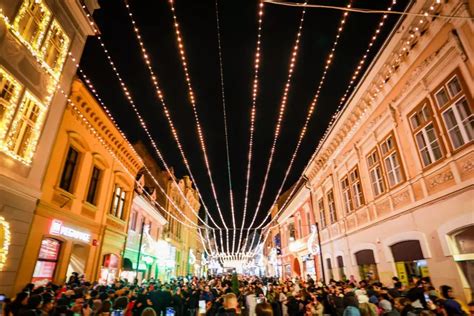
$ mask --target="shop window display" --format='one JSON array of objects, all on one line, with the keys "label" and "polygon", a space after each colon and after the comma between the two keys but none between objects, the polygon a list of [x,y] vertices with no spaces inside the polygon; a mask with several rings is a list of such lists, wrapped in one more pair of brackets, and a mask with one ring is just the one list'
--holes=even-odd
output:
[{"label": "shop window display", "polygon": [[53,280],[59,257],[61,246],[61,241],[51,238],[44,238],[41,243],[39,254],[36,263],[32,279],[32,283],[38,286],[45,285],[49,282]]}]

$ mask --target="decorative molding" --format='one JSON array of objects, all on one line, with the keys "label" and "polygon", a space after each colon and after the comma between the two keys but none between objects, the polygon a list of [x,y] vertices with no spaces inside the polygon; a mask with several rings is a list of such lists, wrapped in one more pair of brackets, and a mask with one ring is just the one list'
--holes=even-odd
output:
[{"label": "decorative molding", "polygon": [[448,171],[441,172],[435,175],[428,180],[428,184],[429,188],[434,188],[449,181],[454,179],[454,176],[451,170],[446,170]]}]

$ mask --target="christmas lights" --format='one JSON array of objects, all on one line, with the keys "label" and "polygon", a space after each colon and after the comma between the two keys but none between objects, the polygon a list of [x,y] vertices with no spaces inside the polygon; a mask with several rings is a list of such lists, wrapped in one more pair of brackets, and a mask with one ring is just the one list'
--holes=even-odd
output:
[{"label": "christmas lights", "polygon": [[[362,122],[369,114],[369,109],[374,105],[374,101],[377,94],[390,77],[393,72],[390,72],[390,74],[385,80],[373,85],[373,89],[365,94],[370,98],[365,108],[357,120],[349,131],[331,154],[336,157],[338,154],[355,133]],[[427,27],[428,21],[423,19],[417,19],[408,30],[405,37],[401,42],[402,44],[399,49],[399,52],[394,54],[395,58],[393,62],[389,62],[389,69],[399,68],[394,66],[394,63],[400,63],[402,58],[409,52],[411,45],[416,42],[416,38],[422,35],[420,31],[420,25],[423,25],[425,30]],[[314,161],[316,154],[319,153],[322,146],[325,142],[335,123],[342,113],[340,109],[334,116],[325,132],[308,164]],[[294,187],[288,196],[288,197],[272,220],[263,228],[267,230],[263,243],[265,242],[271,229],[275,228],[279,224],[270,227],[271,223],[277,219],[286,206],[296,187]],[[434,16],[440,11],[441,1],[437,0],[429,7],[430,15]],[[369,48],[373,47],[373,43],[376,39],[376,35],[380,34],[380,27],[383,26],[382,22],[386,19],[386,15],[384,15],[369,44]],[[288,217],[280,220],[285,221]],[[302,178],[303,174],[298,181],[299,182]],[[367,57],[364,55],[363,60]],[[391,3],[394,5],[395,1]],[[351,85],[352,81],[348,84]],[[391,10],[389,6],[389,11]]]},{"label": "christmas lights", "polygon": [[218,45],[219,67],[220,74],[221,94],[222,100],[223,118],[224,124],[225,144],[226,152],[227,168],[229,191],[230,204],[232,219],[232,225],[234,230],[232,236],[232,248],[231,253],[235,253],[236,230],[235,214],[232,183],[231,166],[228,131],[226,106],[225,97],[224,72],[223,65],[223,57],[221,43],[220,25],[218,4],[218,0],[216,0],[215,3],[216,19],[217,39]]},{"label": "christmas lights", "polygon": [[0,147],[2,143],[12,119],[17,105],[18,104],[20,92],[23,88],[21,84],[2,67],[0,67],[0,89],[6,91],[5,95],[0,99],[0,113],[4,113],[0,121]]},{"label": "christmas lights", "polygon": [[134,33],[137,40],[140,46],[141,52],[147,68],[149,72],[151,80],[156,92],[156,96],[157,96],[163,109],[164,114],[167,119],[168,123],[186,168],[192,181],[194,183],[199,196],[207,215],[214,225],[218,226],[209,211],[204,201],[199,192],[200,191],[195,180],[189,164],[188,160],[185,155],[182,145],[180,141],[178,133],[175,127],[169,111],[165,102],[164,96],[159,86],[158,77],[155,73],[152,68],[148,51],[147,51],[141,36],[140,30],[135,20],[129,4],[125,0],[125,6],[132,24]]},{"label": "christmas lights", "polygon": [[192,87],[191,78],[189,74],[186,55],[185,53],[183,41],[174,5],[173,0],[169,0],[171,11],[173,18],[174,26],[179,53],[187,84],[189,97],[193,112],[200,145],[207,171],[207,173],[211,186],[211,190],[221,220],[226,232],[226,240],[227,252],[229,252],[229,232],[228,227],[224,219],[217,196],[209,161],[204,137],[197,110],[195,94]]},{"label": "christmas lights", "polygon": [[[253,226],[260,208],[263,197],[266,187],[276,148],[276,145],[279,138],[281,128],[281,124],[283,120],[289,92],[292,79],[300,42],[300,38],[302,33],[306,8],[303,6],[295,41],[290,58],[290,62],[285,86],[281,101],[280,102],[279,112],[274,134],[272,145],[268,162],[260,194],[255,212],[249,227]],[[249,234],[248,230],[245,240],[244,249],[246,248]],[[307,2],[306,0],[305,6]]]},{"label": "christmas lights", "polygon": [[3,216],[0,216],[0,239],[2,242],[0,245],[0,271],[2,270],[6,263],[8,257],[9,249],[11,242],[11,236],[10,225],[5,219]]},{"label": "christmas lights", "polygon": [[249,144],[247,158],[246,183],[245,188],[245,192],[243,214],[242,224],[240,233],[239,237],[239,241],[237,249],[240,250],[242,239],[243,230],[245,226],[246,217],[248,202],[249,187],[250,181],[251,170],[251,166],[253,154],[253,142],[255,126],[256,106],[256,102],[258,94],[259,76],[260,63],[262,52],[261,54],[262,30],[263,24],[264,2],[260,0],[258,10],[258,18],[257,41],[255,57],[254,72],[253,86],[252,99],[252,104],[250,118],[250,123]]}]

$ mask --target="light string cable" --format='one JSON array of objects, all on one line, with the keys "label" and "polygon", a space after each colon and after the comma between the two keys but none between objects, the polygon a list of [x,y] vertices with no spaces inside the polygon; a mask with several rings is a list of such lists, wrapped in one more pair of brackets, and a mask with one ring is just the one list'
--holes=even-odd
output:
[{"label": "light string cable", "polygon": [[[346,11],[358,13],[369,14],[388,14],[405,16],[426,17],[438,18],[451,19],[470,20],[474,20],[474,17],[468,16],[453,15],[433,14],[426,12],[421,13],[417,13],[405,11],[382,10],[359,8],[349,8],[338,6],[325,5],[315,4],[310,4],[306,5],[305,3],[289,2],[278,0],[263,0],[267,3],[284,6],[301,7],[305,6],[309,8],[329,9],[336,10]],[[436,3],[440,4],[442,0],[437,0]]]},{"label": "light string cable", "polygon": [[128,0],[124,0],[124,3],[131,21],[133,30],[141,51],[142,56],[148,70],[152,84],[155,88],[156,94],[161,105],[174,139],[176,143],[184,164],[194,184],[205,211],[212,223],[217,227],[219,227],[210,213],[206,204],[200,193],[199,188],[190,167],[189,162],[184,152],[184,150],[180,141],[179,135],[176,129],[165,101],[164,95],[159,85],[158,78],[151,65],[150,56],[146,48],[142,39],[141,33],[130,6]]},{"label": "light string cable", "polygon": [[221,88],[222,106],[224,126],[225,141],[227,168],[229,191],[230,205],[232,217],[232,225],[234,230],[232,236],[232,249],[231,253],[235,252],[236,233],[236,228],[235,213],[233,191],[231,169],[231,164],[229,144],[228,128],[225,95],[224,75],[223,58],[222,48],[221,41],[221,36],[218,0],[215,0],[216,27],[217,35],[218,52],[219,64],[220,80]]},{"label": "light string cable", "polygon": [[247,211],[249,190],[250,179],[251,173],[251,168],[253,153],[253,143],[255,126],[256,108],[256,102],[259,89],[258,87],[259,83],[259,73],[261,57],[262,53],[261,54],[262,31],[263,24],[264,2],[260,0],[258,7],[258,20],[257,39],[255,57],[254,71],[252,99],[252,103],[250,119],[249,148],[248,146],[247,163],[246,177],[245,192],[243,214],[241,229],[239,237],[239,242],[237,248],[239,252],[241,250],[241,246],[243,231],[245,224]]},{"label": "light string cable", "polygon": [[204,137],[197,109],[195,96],[189,73],[187,60],[184,48],[184,46],[173,0],[169,0],[170,7],[173,18],[174,26],[179,53],[187,84],[189,97],[193,112],[200,145],[207,171],[207,174],[210,182],[212,194],[214,198],[220,218],[226,231],[226,244],[227,252],[229,252],[229,230],[223,216],[217,196],[216,190],[209,161]]},{"label": "light string cable", "polygon": [[[385,23],[388,16],[387,14],[383,14],[370,40],[367,48],[364,54],[358,63],[352,75],[349,83],[344,94],[341,98],[335,115],[333,115],[332,119],[329,124],[330,127],[333,124],[335,119],[345,103],[348,95],[357,78],[361,73],[361,69],[366,62],[369,54],[374,46],[374,44],[378,38]],[[276,228],[277,224],[271,227],[270,226],[273,221],[277,219],[281,212],[280,211],[283,210],[293,193],[296,188],[296,186],[288,196],[282,207],[277,213],[275,217],[268,223],[265,228],[271,229]],[[390,12],[397,3],[397,0],[393,0],[389,6],[386,11]],[[301,181],[301,176],[300,178],[298,181]],[[276,201],[274,201],[274,206]],[[285,218],[283,221],[287,219]]]},{"label": "light string cable", "polygon": [[[115,75],[119,81],[123,92],[128,102],[131,106],[134,112],[139,120],[142,127],[150,141],[157,155],[168,173],[172,174],[170,169],[149,131],[146,123],[135,104],[130,92],[124,82],[110,54],[103,41],[97,26],[91,23],[93,27],[100,45]],[[204,221],[203,221],[199,215],[194,209],[189,202],[184,193],[178,185],[177,187],[178,191],[185,200],[186,205],[187,204],[191,211],[197,218],[200,221],[208,228],[212,228]],[[200,192],[197,190],[198,194]]]},{"label": "light string cable", "polygon": [[[259,198],[255,212],[249,227],[253,226],[260,208],[263,197],[266,187],[276,148],[277,141],[278,141],[281,129],[281,125],[283,120],[284,115],[291,83],[296,63],[296,59],[298,55],[299,45],[304,23],[304,19],[306,11],[306,7],[303,7],[295,40],[290,57],[290,63],[288,71],[286,83],[284,87],[283,94],[280,103],[279,112],[274,134],[272,145],[262,186]],[[247,244],[249,235],[248,231],[245,240],[244,249],[246,249]]]},{"label": "light string cable", "polygon": [[[324,69],[319,82],[314,96],[308,108],[308,109],[304,124],[299,134],[297,144],[291,158],[289,166],[286,170],[285,175],[276,195],[270,209],[271,210],[276,203],[281,193],[295,161],[301,145],[314,112],[319,99],[320,94],[324,86],[327,74],[333,62],[336,49],[339,43],[341,35],[344,30],[349,13],[346,10],[343,14],[339,23],[335,39],[334,40],[325,63]],[[270,215],[272,214],[268,211],[265,217],[257,228],[262,228]],[[350,0],[346,7],[351,8],[353,0]],[[252,240],[252,245],[253,247],[254,240]]]}]

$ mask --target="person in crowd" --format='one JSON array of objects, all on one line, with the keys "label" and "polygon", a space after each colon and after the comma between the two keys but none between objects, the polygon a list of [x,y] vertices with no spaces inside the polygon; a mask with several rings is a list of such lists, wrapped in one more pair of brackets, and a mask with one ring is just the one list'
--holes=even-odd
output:
[{"label": "person in crowd", "polygon": [[272,316],[274,315],[272,307],[270,303],[266,302],[263,302],[258,304],[257,303],[255,311],[257,316]]},{"label": "person in crowd", "polygon": [[451,286],[446,285],[442,285],[440,288],[440,292],[442,296],[445,300],[444,303],[444,307],[448,316],[466,316],[467,314],[462,308],[460,303],[456,300],[453,294],[453,290]]},{"label": "person in crowd", "polygon": [[239,311],[238,304],[237,296],[233,293],[228,293],[223,295],[223,304],[222,306],[217,313],[218,316],[233,316],[237,315]]},{"label": "person in crowd", "polygon": [[344,301],[345,310],[344,308],[343,316],[361,316],[361,314],[359,308],[358,309],[359,304],[358,299],[355,294],[356,293],[348,293],[344,296],[343,303]]}]

